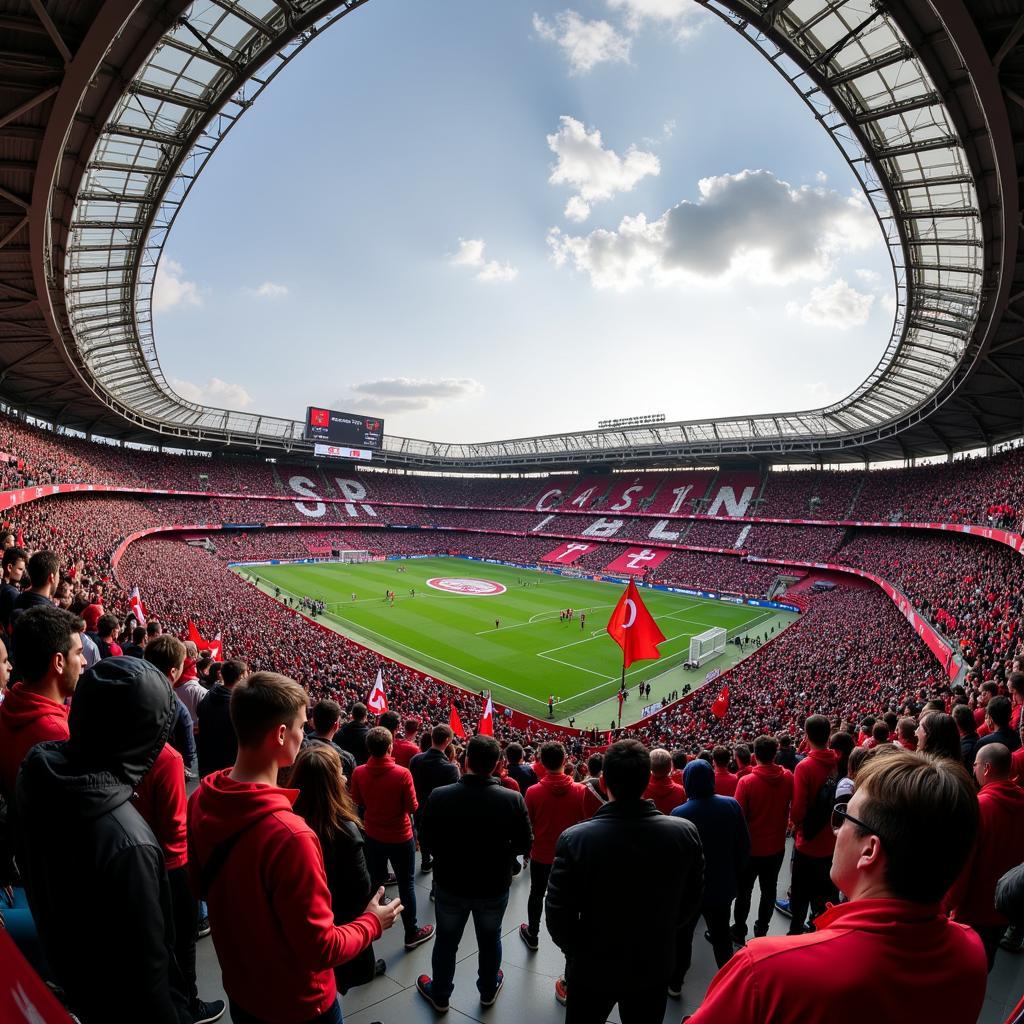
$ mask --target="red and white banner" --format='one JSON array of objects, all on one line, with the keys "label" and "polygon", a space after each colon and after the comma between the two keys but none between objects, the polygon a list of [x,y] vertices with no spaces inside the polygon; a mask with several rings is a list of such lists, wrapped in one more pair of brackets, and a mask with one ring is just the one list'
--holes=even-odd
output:
[{"label": "red and white banner", "polygon": [[314,454],[317,456],[323,456],[337,458],[342,458],[368,461],[372,459],[372,450],[350,448],[316,443],[314,446]]},{"label": "red and white banner", "polygon": [[378,715],[382,714],[388,710],[388,704],[383,684],[382,675],[382,670],[378,669],[375,681],[367,702],[367,706],[369,710]]},{"label": "red and white banner", "polygon": [[624,553],[604,567],[604,571],[614,573],[641,574],[660,565],[668,556],[672,552],[668,550],[643,547],[631,547]]},{"label": "red and white banner", "polygon": [[478,725],[477,732],[478,735],[486,735],[493,736],[493,704],[490,696],[488,696],[486,704]]},{"label": "red and white banner", "polygon": [[187,624],[188,632],[188,639],[195,643],[200,654],[204,651],[208,651],[213,659],[218,661],[222,659],[223,653],[223,645],[219,637],[213,640],[206,640],[199,633],[197,627],[190,619]]},{"label": "red and white banner", "polygon": [[146,627],[146,622],[145,607],[140,595],[138,585],[132,589],[129,601],[129,606],[137,621],[139,626]]},{"label": "red and white banner", "polygon": [[570,564],[574,562],[584,554],[597,547],[596,543],[573,541],[567,541],[543,556],[540,561],[561,564]]}]

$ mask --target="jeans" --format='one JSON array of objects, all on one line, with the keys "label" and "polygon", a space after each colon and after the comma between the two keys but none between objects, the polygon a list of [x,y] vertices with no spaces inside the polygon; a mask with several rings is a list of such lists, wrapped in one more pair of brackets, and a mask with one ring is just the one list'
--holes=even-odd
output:
[{"label": "jeans", "polygon": [[729,918],[730,904],[704,906],[680,932],[678,940],[676,966],[671,980],[673,988],[681,988],[691,964],[693,935],[699,920],[702,915],[710,933],[716,964],[720,968],[726,964],[733,954],[733,945],[729,930]]},{"label": "jeans", "polygon": [[52,973],[47,961],[28,902],[24,887],[14,887],[13,891],[14,899],[13,906],[8,906],[6,900],[0,900],[0,915],[3,919],[4,928],[21,953],[42,978],[52,978]]},{"label": "jeans", "polygon": [[546,890],[552,865],[539,863],[531,859],[529,866],[530,870],[531,886],[528,901],[528,928],[530,935],[534,938],[538,937]]},{"label": "jeans", "polygon": [[403,907],[401,915],[406,936],[412,935],[417,929],[417,908],[414,882],[415,860],[415,842],[412,838],[400,843],[382,843],[367,836],[365,846],[367,860],[374,891],[383,886],[388,873],[387,865],[389,860],[397,877],[400,899]]},{"label": "jeans", "polygon": [[196,984],[196,932],[197,902],[193,896],[189,884],[187,866],[167,870],[175,932],[175,956],[185,982],[185,993],[194,1011],[198,1000]]},{"label": "jeans", "polygon": [[478,946],[478,973],[477,988],[483,998],[490,998],[495,992],[502,958],[501,927],[509,897],[508,890],[496,897],[480,898],[461,897],[437,887],[435,903],[436,934],[432,956],[432,972],[431,992],[439,1002],[447,1002],[452,992],[458,947],[468,920],[472,914]]},{"label": "jeans", "polygon": [[664,1016],[667,1003],[667,990],[665,985],[653,985],[643,989],[629,991],[611,990],[596,987],[591,976],[574,979],[571,965],[567,969],[567,996],[565,1024],[605,1024],[617,1003],[622,1024],[650,1024],[661,1021]]},{"label": "jeans", "polygon": [[[301,1024],[344,1024],[340,999],[336,999],[334,1004],[321,1014]],[[236,1004],[233,1000],[229,1000],[230,1013],[233,1024],[267,1024],[263,1019],[248,1013]]]},{"label": "jeans", "polygon": [[792,873],[790,895],[791,920],[788,935],[803,935],[808,907],[815,918],[825,911],[827,902],[838,900],[838,893],[830,878],[832,857],[812,857],[794,849],[792,864]]},{"label": "jeans", "polygon": [[773,913],[778,878],[784,858],[785,851],[781,849],[778,853],[765,856],[750,856],[740,875],[738,891],[734,909],[734,917],[736,932],[742,931],[745,937],[754,883],[758,882],[760,886],[760,895],[754,933],[766,934]]}]

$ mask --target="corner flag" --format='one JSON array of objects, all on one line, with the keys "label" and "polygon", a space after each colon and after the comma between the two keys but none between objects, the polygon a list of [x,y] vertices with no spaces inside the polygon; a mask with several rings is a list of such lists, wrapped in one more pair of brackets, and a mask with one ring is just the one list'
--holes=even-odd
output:
[{"label": "corner flag", "polygon": [[634,581],[630,579],[626,589],[614,609],[607,626],[608,633],[623,650],[624,669],[637,660],[657,659],[661,656],[656,646],[666,639],[642,601]]}]

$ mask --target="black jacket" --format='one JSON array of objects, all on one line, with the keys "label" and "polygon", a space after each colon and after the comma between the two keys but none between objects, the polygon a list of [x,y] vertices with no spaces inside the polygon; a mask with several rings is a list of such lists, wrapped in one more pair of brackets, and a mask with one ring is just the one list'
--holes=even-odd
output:
[{"label": "black jacket", "polygon": [[204,777],[216,771],[233,766],[237,753],[237,738],[229,716],[230,689],[220,684],[212,686],[197,706],[198,730],[196,742],[198,754],[198,768],[200,776]]},{"label": "black jacket", "polygon": [[529,787],[537,783],[538,779],[532,767],[523,763],[514,765],[510,764],[508,767],[508,776],[519,784],[520,790],[524,797]]},{"label": "black jacket", "polygon": [[[365,911],[373,891],[371,878],[365,857],[363,832],[354,823],[345,822],[345,834],[339,836],[332,842],[321,841],[326,875],[331,896],[335,924],[351,923]],[[335,967],[336,983],[343,994],[352,987],[370,982],[375,976],[375,955],[372,944],[353,959]]]},{"label": "black jacket", "polygon": [[497,778],[466,774],[456,783],[435,789],[430,795],[420,826],[423,837],[434,858],[434,881],[437,888],[458,896],[482,898],[499,896],[508,890],[512,879],[512,859],[518,855],[528,853],[532,846],[533,834],[524,799],[520,794],[502,786]]},{"label": "black jacket", "polygon": [[961,736],[961,754],[964,765],[969,772],[973,773],[979,736],[975,731]]},{"label": "black jacket", "polygon": [[353,755],[334,741],[319,736],[314,733],[305,736],[301,746],[306,747],[315,744],[319,744],[331,747],[336,751],[341,759],[344,773],[347,779],[351,780],[352,774],[357,764]]},{"label": "black jacket", "polygon": [[567,956],[567,983],[594,985],[604,990],[629,991],[667,984],[675,962],[679,933],[698,910],[702,898],[704,861],[697,829],[690,821],[661,814],[650,800],[612,801],[599,808],[591,819],[564,830],[557,843],[545,900],[547,926],[553,940]]},{"label": "black jacket", "polygon": [[28,752],[16,785],[21,859],[29,903],[48,962],[82,1024],[183,1024],[191,1020],[182,978],[173,955],[174,935],[170,893],[161,845],[131,802],[133,790],[151,767],[169,735],[175,702],[168,682],[154,666],[137,659],[118,657],[100,662],[80,678],[69,715],[70,740],[41,743]]},{"label": "black jacket", "polygon": [[456,783],[459,779],[459,767],[454,763],[449,761],[443,752],[433,747],[424,752],[414,755],[410,762],[409,769],[412,775],[421,817],[431,794],[436,788]]},{"label": "black jacket", "polygon": [[996,888],[995,897],[995,908],[1018,927],[1024,926],[1024,863],[1007,872],[1000,878]]},{"label": "black jacket", "polygon": [[975,756],[985,746],[992,743],[1003,743],[1012,753],[1021,747],[1021,741],[1018,730],[1008,727],[996,730],[985,735],[980,738],[975,748]]},{"label": "black jacket", "polygon": [[358,765],[366,763],[368,756],[366,745],[366,738],[370,727],[365,721],[358,723],[354,721],[348,721],[340,728],[336,734],[335,742],[341,747],[351,753]]}]

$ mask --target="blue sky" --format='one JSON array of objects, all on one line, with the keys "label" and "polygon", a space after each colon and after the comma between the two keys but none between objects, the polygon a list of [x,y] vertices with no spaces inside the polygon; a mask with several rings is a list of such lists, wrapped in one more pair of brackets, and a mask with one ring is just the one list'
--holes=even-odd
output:
[{"label": "blue sky", "polygon": [[602,418],[662,412],[672,420],[807,408],[843,396],[876,364],[892,327],[892,271],[880,233],[845,161],[791,89],[748,43],[688,0],[597,0],[526,5],[450,0],[440,7],[404,0],[372,0],[307,47],[242,119],[205,170],[170,235],[154,299],[156,337],[165,374],[186,398],[298,418],[309,403],[385,417],[388,432],[439,440],[483,440],[592,427]]}]

